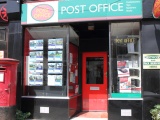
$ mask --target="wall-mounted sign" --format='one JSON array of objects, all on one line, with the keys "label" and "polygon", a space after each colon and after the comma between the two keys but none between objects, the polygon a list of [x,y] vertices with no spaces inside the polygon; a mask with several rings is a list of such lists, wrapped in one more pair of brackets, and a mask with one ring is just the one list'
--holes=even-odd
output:
[{"label": "wall-mounted sign", "polygon": [[21,23],[24,24],[31,24],[46,23],[65,22],[85,21],[102,20],[107,20],[126,19],[137,19],[142,18],[142,0],[93,0],[87,0],[89,1],[83,0],[67,0],[66,1],[62,1],[42,2],[22,4],[22,8]]},{"label": "wall-mounted sign", "polygon": [[160,54],[143,54],[143,69],[160,69]]},{"label": "wall-mounted sign", "polygon": [[8,22],[8,18],[7,9],[5,6],[7,5],[3,4],[1,5],[0,6],[0,21],[3,22]]},{"label": "wall-mounted sign", "polygon": [[155,18],[160,18],[160,0],[155,0],[154,5],[152,11],[154,19]]}]

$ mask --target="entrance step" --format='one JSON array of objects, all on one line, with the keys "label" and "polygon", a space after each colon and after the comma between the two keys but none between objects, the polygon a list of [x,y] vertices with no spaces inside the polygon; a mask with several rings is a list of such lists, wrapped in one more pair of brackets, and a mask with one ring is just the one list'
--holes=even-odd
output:
[{"label": "entrance step", "polygon": [[108,120],[108,113],[106,112],[82,112],[80,113],[71,119],[69,120]]}]

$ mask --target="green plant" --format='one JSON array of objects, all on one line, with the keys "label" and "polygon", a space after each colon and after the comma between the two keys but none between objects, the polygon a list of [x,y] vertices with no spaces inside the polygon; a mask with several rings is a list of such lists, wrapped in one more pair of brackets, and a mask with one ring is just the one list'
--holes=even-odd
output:
[{"label": "green plant", "polygon": [[16,110],[16,120],[24,120],[30,116],[32,114],[29,112],[23,113],[22,111],[18,110]]},{"label": "green plant", "polygon": [[150,112],[152,115],[152,119],[155,120],[160,120],[160,104],[156,104],[158,105],[155,105],[153,109],[150,110]]}]

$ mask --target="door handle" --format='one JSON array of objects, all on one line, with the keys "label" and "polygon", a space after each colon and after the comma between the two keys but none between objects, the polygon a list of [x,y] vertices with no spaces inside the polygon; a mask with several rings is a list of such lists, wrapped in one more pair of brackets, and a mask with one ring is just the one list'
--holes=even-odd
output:
[{"label": "door handle", "polygon": [[4,89],[6,92],[10,92],[10,89]]}]

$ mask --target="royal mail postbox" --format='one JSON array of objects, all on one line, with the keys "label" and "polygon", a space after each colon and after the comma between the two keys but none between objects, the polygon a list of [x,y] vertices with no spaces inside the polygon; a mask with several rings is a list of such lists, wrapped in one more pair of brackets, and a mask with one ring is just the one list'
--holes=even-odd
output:
[{"label": "royal mail postbox", "polygon": [[[4,118],[2,119],[8,119],[13,120],[9,118],[13,115],[9,116],[11,115],[9,115],[10,113],[15,115],[13,111],[12,110],[16,111],[13,109],[16,108],[16,94],[17,78],[17,68],[19,61],[14,59],[6,58],[1,58],[0,61],[0,112],[2,116],[0,116]],[[7,112],[7,113],[4,112],[8,111]]]}]

